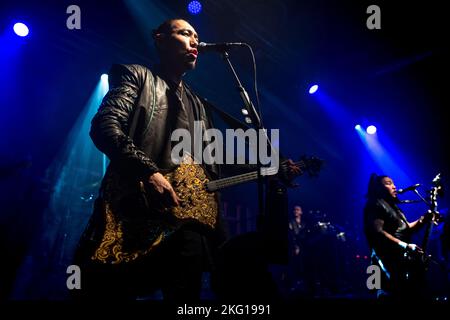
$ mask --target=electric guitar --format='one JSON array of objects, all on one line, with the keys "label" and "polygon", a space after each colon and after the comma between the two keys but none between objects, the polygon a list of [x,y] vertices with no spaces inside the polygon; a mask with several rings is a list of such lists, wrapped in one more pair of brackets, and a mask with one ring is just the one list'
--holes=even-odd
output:
[{"label": "electric guitar", "polygon": [[435,262],[430,254],[428,254],[428,248],[432,231],[434,226],[443,221],[443,217],[438,211],[438,206],[437,199],[442,193],[441,176],[439,173],[432,181],[433,185],[429,192],[429,202],[427,202],[429,208],[425,216],[427,217],[427,223],[425,231],[423,240],[421,246],[422,252],[414,251],[408,251],[404,254],[411,268],[412,272],[417,272],[421,273],[426,272],[429,266],[430,262]]},{"label": "electric guitar", "polygon": [[431,219],[428,222],[424,237],[422,244],[422,249],[425,254],[428,248],[430,237],[433,227],[433,225],[437,225],[438,223],[442,221],[442,217],[437,209],[438,207],[437,199],[442,193],[441,177],[440,173],[432,180],[433,186],[430,191],[430,207],[427,214],[431,215]]},{"label": "electric guitar", "polygon": [[[180,205],[175,207],[168,206],[164,198],[165,194],[161,195],[146,181],[132,181],[130,187],[132,191],[128,194],[124,194],[120,200],[114,206],[110,203],[100,200],[96,206],[96,210],[105,221],[105,227],[102,236],[90,259],[98,262],[116,264],[133,261],[148,254],[172,233],[184,225],[195,221],[195,227],[210,231],[216,229],[219,213],[219,207],[216,191],[226,187],[257,179],[257,172],[252,172],[227,178],[211,181],[202,166],[193,162],[192,158],[188,158],[173,170],[163,173],[180,199]],[[300,174],[308,173],[312,176],[316,175],[323,163],[321,159],[304,157],[294,165],[301,169]],[[287,169],[293,165],[286,161],[281,163],[279,172],[280,180],[289,183],[293,178]],[[268,175],[278,173],[272,168],[262,169],[262,174]]]},{"label": "electric guitar", "polygon": [[[215,192],[221,189],[252,181],[257,180],[258,176],[258,172],[254,171],[230,177],[214,180],[210,180],[202,166],[195,164],[191,158],[187,157],[176,169],[163,175],[170,182],[176,193],[181,200],[180,205],[176,207],[166,207],[162,204],[158,205],[156,200],[148,190],[148,186],[141,182],[141,189],[150,196],[149,200],[157,211],[164,213],[170,213],[177,218],[183,220],[188,220],[193,219],[212,228],[216,225],[218,213],[218,205],[217,196]],[[313,157],[309,157],[303,156],[299,161],[294,163],[300,170],[300,175],[306,173],[310,176],[317,176],[322,166],[323,160]],[[276,174],[289,184],[288,163],[285,161],[280,164],[279,171],[275,168],[261,168],[261,175],[273,176]]]}]

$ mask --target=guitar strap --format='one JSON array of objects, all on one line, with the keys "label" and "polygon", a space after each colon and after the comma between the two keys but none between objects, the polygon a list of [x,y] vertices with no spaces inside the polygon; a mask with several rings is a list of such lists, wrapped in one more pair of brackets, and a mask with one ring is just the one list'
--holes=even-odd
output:
[{"label": "guitar strap", "polygon": [[[199,98],[204,105],[210,109],[216,112],[223,120],[227,125],[234,129],[241,129],[246,130],[251,128],[246,124],[240,121],[226,112],[222,110],[204,98],[200,97]],[[284,159],[283,153],[279,150],[278,152],[280,157],[280,159]],[[246,140],[246,144],[248,143]]]},{"label": "guitar strap", "polygon": [[217,107],[209,102],[205,98],[199,97],[199,98],[204,105],[209,108],[216,112],[223,120],[227,125],[234,129],[241,129],[246,130],[250,128],[248,125],[240,121],[226,112]]},{"label": "guitar strap", "polygon": [[390,273],[388,271],[384,265],[382,261],[377,254],[376,255],[375,249],[372,248],[371,256],[372,260],[372,262],[376,262],[389,280],[391,277]]},{"label": "guitar strap", "polygon": [[407,225],[408,223],[408,222],[404,214],[403,213],[397,206],[393,207],[387,203],[384,199],[378,199],[378,201],[377,201],[383,208],[386,212],[393,212],[400,217],[400,219],[404,221]]}]

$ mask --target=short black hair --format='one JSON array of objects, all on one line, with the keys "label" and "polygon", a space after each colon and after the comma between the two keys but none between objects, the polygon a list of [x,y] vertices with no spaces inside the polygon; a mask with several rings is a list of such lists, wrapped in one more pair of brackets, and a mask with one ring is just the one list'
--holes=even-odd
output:
[{"label": "short black hair", "polygon": [[166,34],[171,32],[173,22],[179,20],[188,21],[183,18],[170,18],[172,19],[168,19],[161,23],[157,28],[152,30],[152,36],[154,40],[156,39],[156,35],[160,33],[162,33]]}]

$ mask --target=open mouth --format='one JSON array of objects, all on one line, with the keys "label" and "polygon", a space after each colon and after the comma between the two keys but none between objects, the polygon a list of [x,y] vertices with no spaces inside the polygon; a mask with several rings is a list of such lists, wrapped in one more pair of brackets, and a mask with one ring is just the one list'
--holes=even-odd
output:
[{"label": "open mouth", "polygon": [[196,49],[192,49],[190,50],[189,50],[187,55],[190,57],[191,57],[196,59],[198,55],[198,50]]}]

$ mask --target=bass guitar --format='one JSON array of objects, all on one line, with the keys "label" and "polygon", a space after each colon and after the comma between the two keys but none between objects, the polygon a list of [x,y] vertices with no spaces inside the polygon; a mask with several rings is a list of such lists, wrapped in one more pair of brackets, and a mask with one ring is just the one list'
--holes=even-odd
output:
[{"label": "bass guitar", "polygon": [[[222,189],[244,183],[257,180],[259,172],[255,171],[216,180],[210,180],[202,166],[194,163],[192,158],[188,157],[174,170],[164,175],[171,184],[181,201],[179,206],[167,208],[162,205],[157,209],[161,212],[170,213],[178,219],[193,219],[203,224],[214,228],[217,221],[218,209],[218,204],[215,192]],[[302,156],[299,161],[294,163],[300,170],[300,175],[307,174],[310,176],[317,176],[322,166],[323,160],[313,157]],[[261,169],[261,174],[265,176],[272,176],[277,175],[283,177],[287,177],[288,165],[286,161],[280,163],[280,169],[270,167]],[[141,186],[145,192],[151,195],[146,185],[142,184]],[[155,203],[154,198],[148,200]]]}]

